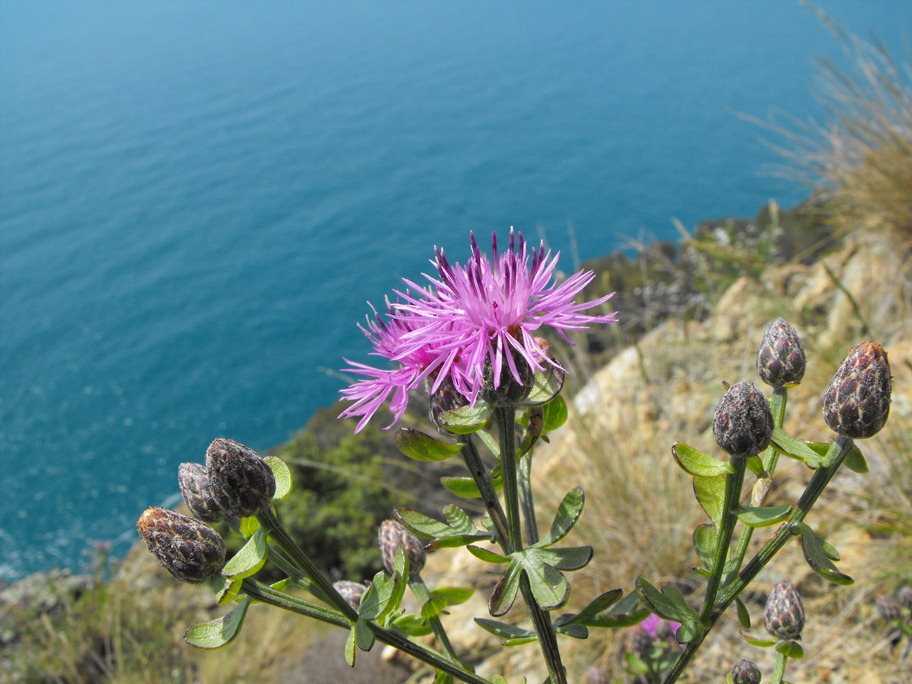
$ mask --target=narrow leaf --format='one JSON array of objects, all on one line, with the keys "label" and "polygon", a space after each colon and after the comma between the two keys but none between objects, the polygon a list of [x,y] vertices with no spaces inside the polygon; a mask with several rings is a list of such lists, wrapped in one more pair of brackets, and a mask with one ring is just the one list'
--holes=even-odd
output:
[{"label": "narrow leaf", "polygon": [[815,469],[820,467],[822,463],[822,459],[812,447],[807,443],[796,439],[787,434],[782,428],[777,427],[773,429],[772,441],[778,450],[787,456],[807,463],[808,466]]},{"label": "narrow leaf", "polygon": [[743,629],[750,629],[751,623],[750,616],[747,607],[739,597],[736,597],[735,600],[738,619],[740,624]]},{"label": "narrow leaf", "polygon": [[848,585],[855,582],[851,577],[839,571],[824,551],[824,542],[807,524],[802,522],[799,526],[803,553],[811,569],[829,581],[839,585]]},{"label": "narrow leaf", "polygon": [[292,487],[292,478],[290,470],[286,464],[280,458],[273,456],[268,456],[264,459],[273,472],[276,483],[276,489],[272,499],[274,504],[283,500],[290,494]]},{"label": "narrow leaf", "polygon": [[589,630],[584,624],[567,624],[556,628],[555,628],[557,632],[564,634],[573,638],[582,639],[587,639],[589,635]]},{"label": "narrow leaf", "polygon": [[481,498],[481,494],[473,478],[469,477],[441,477],[440,481],[445,489],[456,496],[466,499],[476,499]]},{"label": "narrow leaf", "polygon": [[672,454],[679,466],[689,474],[695,477],[709,478],[732,473],[734,468],[728,463],[715,459],[682,442],[677,442],[672,447]]},{"label": "narrow leaf", "polygon": [[[846,467],[856,473],[863,474],[869,472],[866,461],[857,443],[853,443],[853,446],[845,458],[844,463]],[[809,447],[823,459],[828,454],[830,447],[830,443],[806,442],[807,446]]]},{"label": "narrow leaf", "polygon": [[485,618],[475,618],[474,621],[481,627],[498,638],[505,639],[513,639],[536,638],[535,632],[529,630],[516,625],[502,622]]},{"label": "narrow leaf", "polygon": [[682,623],[699,618],[696,610],[687,603],[679,591],[667,585],[660,591],[653,585],[640,576],[636,581],[637,591],[643,601],[660,617]]},{"label": "narrow leaf", "polygon": [[463,445],[444,442],[413,428],[399,428],[395,434],[395,441],[397,446],[402,453],[411,459],[422,462],[436,462],[443,461],[459,453]]},{"label": "narrow leaf", "polygon": [[187,643],[196,648],[209,650],[223,647],[235,639],[240,632],[248,609],[253,600],[246,595],[234,610],[226,615],[207,622],[192,626],[185,633],[184,638]]},{"label": "narrow leaf", "polygon": [[762,527],[772,525],[783,521],[788,518],[793,508],[789,505],[781,505],[779,506],[760,507],[744,506],[737,507],[737,517],[741,522],[750,527]]},{"label": "narrow leaf", "polygon": [[356,638],[355,627],[353,626],[350,631],[346,642],[345,651],[345,660],[349,667],[354,667],[356,655]]},{"label": "narrow leaf", "polygon": [[448,606],[453,606],[462,604],[469,600],[474,595],[475,590],[471,588],[442,587],[431,592],[432,596],[445,598]]},{"label": "narrow leaf", "polygon": [[490,563],[507,563],[510,559],[495,552],[471,544],[466,547],[471,554],[480,560]]},{"label": "narrow leaf", "polygon": [[490,614],[495,617],[499,617],[506,614],[512,606],[515,600],[519,587],[521,572],[520,564],[512,560],[504,574],[495,586],[488,603]]},{"label": "narrow leaf", "polygon": [[622,597],[623,593],[622,589],[614,589],[600,595],[593,600],[578,613],[574,615],[560,618],[555,622],[555,625],[568,625],[580,623],[606,610],[613,605]]},{"label": "narrow leaf", "polygon": [[762,637],[755,637],[747,633],[741,632],[741,636],[747,643],[760,648],[768,648],[773,646],[776,644],[776,640]]},{"label": "narrow leaf", "polygon": [[694,545],[698,553],[699,558],[707,569],[711,571],[713,566],[715,551],[718,541],[718,531],[716,527],[709,523],[704,523],[696,528],[693,535]]},{"label": "narrow leaf", "polygon": [[567,494],[560,503],[548,535],[534,546],[541,547],[550,546],[565,537],[573,527],[579,518],[584,507],[585,497],[583,490],[578,486]]}]

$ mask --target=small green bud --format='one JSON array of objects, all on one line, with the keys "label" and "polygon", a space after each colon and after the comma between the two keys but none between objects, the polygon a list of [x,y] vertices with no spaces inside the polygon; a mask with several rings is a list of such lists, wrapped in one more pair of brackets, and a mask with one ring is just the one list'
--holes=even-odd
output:
[{"label": "small green bud", "polygon": [[731,674],[733,684],[759,684],[761,681],[761,673],[757,665],[752,661],[748,659],[741,659],[732,667]]},{"label": "small green bud", "polygon": [[806,367],[806,358],[796,330],[781,316],[768,327],[762,338],[757,360],[757,370],[763,382],[775,388],[799,384],[804,375]]},{"label": "small green bud", "polygon": [[773,428],[773,419],[768,402],[762,393],[750,382],[741,381],[731,387],[721,399],[715,411],[712,426],[714,438],[721,448],[734,457],[743,457],[752,456],[766,449],[771,440]]},{"label": "small green bud", "polygon": [[180,581],[191,583],[201,583],[219,572],[225,563],[226,547],[225,542],[217,532],[208,525],[196,519],[169,510],[151,506],[142,515],[137,523],[137,530],[146,543],[149,549],[169,572]]},{"label": "small green bud", "polygon": [[823,399],[823,415],[828,426],[840,435],[854,439],[862,439],[871,437],[881,430],[888,419],[892,392],[892,379],[887,355],[882,346],[872,342],[863,342],[852,349],[830,382]]},{"label": "small green bud", "polygon": [[340,595],[356,610],[359,608],[361,599],[368,587],[362,583],[344,580],[333,582],[333,586]]},{"label": "small green bud", "polygon": [[767,631],[776,638],[785,641],[799,639],[805,623],[805,617],[802,603],[796,587],[786,578],[775,585],[768,598],[763,615],[764,623]]},{"label": "small green bud", "polygon": [[195,518],[207,522],[215,522],[224,518],[224,513],[215,500],[209,480],[207,468],[203,465],[198,463],[181,463],[178,470],[178,479],[181,496]]},{"label": "small green bud", "polygon": [[272,498],[276,490],[275,477],[269,465],[254,451],[248,447],[233,440],[220,438],[213,441],[206,453],[206,463],[209,480],[214,501],[226,514],[240,517],[253,516],[266,510],[271,506]]},{"label": "small green bud", "polygon": [[424,567],[426,560],[426,552],[418,538],[397,521],[393,520],[386,520],[381,523],[378,534],[378,541],[384,568],[390,573],[394,572],[396,552],[402,546],[408,560],[410,574],[418,574]]}]

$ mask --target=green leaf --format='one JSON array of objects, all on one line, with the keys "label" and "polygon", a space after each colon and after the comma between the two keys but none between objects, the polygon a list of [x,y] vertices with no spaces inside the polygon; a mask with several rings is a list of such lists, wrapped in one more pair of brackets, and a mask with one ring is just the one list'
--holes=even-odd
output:
[{"label": "green leaf", "polygon": [[614,589],[598,596],[588,604],[578,613],[559,617],[555,622],[556,626],[577,624],[589,619],[606,610],[616,603],[622,596],[624,592],[620,589]]},{"label": "green leaf", "polygon": [[804,655],[803,647],[795,641],[784,641],[776,644],[775,651],[789,658],[798,659],[802,659]]},{"label": "green leaf", "polygon": [[773,429],[772,441],[775,446],[780,452],[789,457],[806,463],[810,467],[816,469],[822,465],[823,460],[813,448],[807,443],[796,439],[790,436],[779,426]]},{"label": "green leaf", "polygon": [[473,556],[484,562],[501,564],[502,563],[508,563],[510,559],[495,552],[471,544],[466,547]]},{"label": "green leaf", "polygon": [[[869,472],[866,461],[860,449],[855,442],[843,462],[851,471],[861,474]],[[829,452],[831,445],[828,443],[810,442],[806,442],[807,446],[809,447],[823,459]]]},{"label": "green leaf", "polygon": [[649,674],[650,670],[648,665],[634,653],[628,651],[624,653],[625,667],[625,671],[629,674],[636,676],[641,676]]},{"label": "green leaf", "polygon": [[828,546],[834,553],[829,555],[838,555],[832,547],[828,545],[805,523],[801,522],[797,525],[800,531],[803,554],[811,569],[829,581],[839,585],[849,585],[855,583],[851,577],[843,573],[839,572],[826,552],[824,546]]},{"label": "green leaf", "polygon": [[219,606],[223,606],[232,602],[237,595],[242,584],[242,580],[229,580],[218,573],[209,579],[207,583],[216,595],[216,601]]},{"label": "green leaf", "polygon": [[568,407],[562,396],[558,395],[551,401],[546,404],[542,407],[543,417],[543,424],[542,433],[546,433],[554,431],[564,425],[568,419],[569,415]]},{"label": "green leaf", "polygon": [[725,495],[726,479],[725,474],[712,477],[694,477],[693,488],[698,501],[710,519],[717,528],[721,527],[724,511],[723,511]]},{"label": "green leaf", "polygon": [[259,520],[254,516],[249,516],[241,519],[240,526],[240,533],[245,539],[249,539],[261,526]]},{"label": "green leaf", "polygon": [[493,412],[493,405],[478,399],[475,406],[467,405],[454,410],[442,413],[439,418],[439,422],[450,432],[457,434],[471,434],[484,428],[488,423]]},{"label": "green leaf", "polygon": [[426,602],[421,607],[421,615],[423,619],[427,620],[444,614],[448,605],[446,599],[440,596],[435,596],[431,594]]},{"label": "green leaf", "polygon": [[697,527],[694,531],[693,537],[694,545],[698,553],[699,558],[707,569],[711,571],[713,565],[716,547],[718,543],[718,531],[716,527],[708,522]]},{"label": "green leaf", "polygon": [[637,592],[642,600],[650,607],[655,614],[664,619],[683,623],[699,619],[696,610],[688,604],[679,591],[667,585],[660,591],[644,578],[638,577],[636,581]]},{"label": "green leaf", "polygon": [[210,650],[220,648],[226,645],[236,638],[242,628],[245,616],[252,600],[249,596],[245,596],[234,610],[226,615],[207,622],[195,625],[189,628],[184,635],[185,641],[190,645],[197,648]]},{"label": "green leaf", "polygon": [[583,490],[578,486],[566,495],[559,506],[549,532],[546,536],[533,546],[538,547],[547,547],[559,541],[568,534],[579,518],[584,507],[585,497]]},{"label": "green leaf", "polygon": [[448,522],[442,522],[412,510],[401,508],[395,510],[395,514],[405,527],[420,537],[430,538],[435,540],[428,548],[433,549],[462,546],[477,541],[486,540],[490,541],[493,537],[492,532],[479,530],[463,511],[455,506],[449,505],[444,508],[444,514],[448,517]]},{"label": "green leaf", "polygon": [[420,637],[428,635],[432,633],[432,629],[428,622],[423,619],[420,615],[410,613],[398,617],[393,623],[394,626],[412,637]]},{"label": "green leaf", "polygon": [[677,442],[672,447],[672,453],[679,466],[689,474],[695,477],[710,478],[735,472],[733,467],[728,463],[713,458],[682,442]]},{"label": "green leaf", "polygon": [[462,604],[469,600],[474,595],[475,590],[471,588],[444,587],[433,590],[431,593],[432,596],[445,598],[448,606],[453,606]]},{"label": "green leaf", "polygon": [[356,652],[355,648],[356,644],[356,638],[355,627],[353,626],[350,631],[346,642],[345,651],[345,660],[349,667],[354,667],[355,664]]},{"label": "green leaf", "polygon": [[[461,498],[470,499],[474,499],[481,498],[481,494],[473,478],[469,477],[441,477],[440,482],[445,488],[453,494]],[[494,477],[492,481],[495,491],[501,491],[503,484],[502,477]]]},{"label": "green leaf", "polygon": [[764,466],[763,462],[759,456],[755,455],[748,458],[747,463],[747,467],[756,475],[762,475],[766,470]]},{"label": "green leaf", "polygon": [[463,445],[444,442],[413,428],[399,428],[395,434],[395,441],[397,446],[402,453],[411,459],[422,462],[439,462],[450,458],[461,451]]},{"label": "green leaf", "polygon": [[519,589],[521,574],[521,568],[520,563],[514,560],[510,562],[505,572],[495,586],[489,599],[488,605],[490,614],[495,617],[499,617],[506,614],[510,609],[515,601],[516,596]]},{"label": "green leaf", "polygon": [[737,616],[740,624],[743,629],[750,629],[751,621],[747,607],[739,597],[735,597]]},{"label": "green leaf", "polygon": [[438,670],[435,674],[434,684],[454,684],[454,679],[452,675],[446,672]]},{"label": "green leaf", "polygon": [[584,624],[567,624],[555,628],[555,631],[577,639],[587,639],[589,635],[589,630]]},{"label": "green leaf", "polygon": [[526,629],[519,626],[485,618],[474,618],[475,622],[481,627],[498,638],[505,640],[530,639],[533,640],[537,639],[535,632]]},{"label": "green leaf", "polygon": [[277,503],[285,499],[291,491],[292,487],[292,478],[290,470],[286,464],[280,458],[273,456],[267,456],[264,460],[268,464],[272,471],[276,482],[276,489],[272,501]]},{"label": "green leaf", "polygon": [[228,579],[240,579],[253,575],[261,569],[267,560],[267,535],[264,529],[260,528],[252,535],[241,549],[225,565],[222,569],[221,574]]},{"label": "green leaf", "polygon": [[532,593],[537,603],[545,610],[551,610],[563,606],[568,598],[570,588],[569,583],[559,570],[548,564],[531,564],[524,564],[524,568],[527,575]]},{"label": "green leaf", "polygon": [[565,372],[553,366],[549,366],[545,370],[536,372],[533,377],[532,382],[532,389],[527,397],[518,403],[523,406],[535,406],[548,403],[556,399],[563,386]]},{"label": "green leaf", "polygon": [[764,648],[772,647],[777,643],[776,640],[767,638],[755,637],[747,633],[741,632],[741,636],[747,643],[757,647]]},{"label": "green leaf", "polygon": [[374,577],[371,585],[362,597],[359,609],[359,614],[362,619],[382,622],[384,618],[398,609],[404,596],[407,580],[407,558],[402,547],[397,550],[395,564],[395,573],[390,577],[383,571],[378,572]]},{"label": "green leaf", "polygon": [[772,525],[783,521],[788,518],[792,511],[791,505],[781,505],[779,506],[760,507],[744,506],[740,506],[736,509],[738,519],[747,526],[757,528]]},{"label": "green leaf", "polygon": [[678,629],[675,635],[676,638],[679,643],[686,644],[699,637],[705,631],[698,619],[690,619],[684,621]]}]

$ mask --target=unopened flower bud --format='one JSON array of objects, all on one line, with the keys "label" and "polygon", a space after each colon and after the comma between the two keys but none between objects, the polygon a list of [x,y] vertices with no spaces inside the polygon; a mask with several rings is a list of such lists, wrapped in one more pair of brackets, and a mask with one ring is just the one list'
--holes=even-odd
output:
[{"label": "unopened flower bud", "polygon": [[761,673],[757,665],[752,661],[748,659],[741,659],[732,667],[731,674],[733,684],[759,684],[761,681]]},{"label": "unopened flower bud", "polygon": [[897,599],[900,605],[907,610],[912,611],[912,586],[908,585],[905,585],[899,589],[897,593]]},{"label": "unopened flower bud", "polygon": [[743,457],[755,455],[767,448],[771,440],[773,428],[773,420],[769,405],[763,394],[751,382],[741,381],[731,387],[719,402],[714,414],[712,426],[714,438],[720,447],[734,457]]},{"label": "unopened flower bud", "polygon": [[[533,384],[534,372],[527,361],[519,354],[514,353],[510,350],[505,350],[499,380],[495,382],[495,372],[490,358],[486,359],[484,370],[484,382],[481,395],[484,400],[495,406],[506,406],[515,404],[523,400],[530,394]],[[506,357],[507,354],[511,354],[519,376],[519,380],[515,377]]]},{"label": "unopened flower bud", "polygon": [[901,605],[891,597],[886,595],[878,595],[875,600],[876,607],[879,614],[885,621],[891,622],[900,618],[901,614]]},{"label": "unopened flower bud", "polygon": [[359,608],[361,599],[368,587],[362,583],[344,580],[333,583],[333,586],[340,595],[356,610]]},{"label": "unopened flower bud", "polygon": [[227,439],[215,439],[206,452],[206,462],[209,479],[214,500],[227,514],[242,517],[255,515],[268,509],[276,490],[275,477],[269,465],[252,449],[235,441]]},{"label": "unopened flower bud", "polygon": [[401,547],[404,551],[408,560],[410,574],[418,574],[426,563],[426,552],[418,538],[397,521],[393,520],[386,520],[381,523],[378,535],[379,546],[384,567],[389,573],[394,573],[396,552]]},{"label": "unopened flower bud", "polygon": [[137,523],[137,530],[146,543],[149,549],[169,572],[180,581],[191,583],[201,583],[220,571],[225,562],[226,548],[225,542],[217,532],[205,523],[190,517],[169,510],[151,506],[142,515]]},{"label": "unopened flower bud", "polygon": [[757,370],[763,382],[775,388],[798,384],[804,376],[806,365],[806,358],[796,330],[781,316],[768,327],[762,338],[757,360]]},{"label": "unopened flower bud", "polygon": [[890,368],[886,352],[880,345],[872,342],[864,342],[852,349],[830,382],[824,395],[823,412],[825,420],[829,427],[840,435],[854,439],[868,438],[880,431],[888,419],[891,399],[892,383]]},{"label": "unopened flower bud", "polygon": [[197,463],[181,463],[178,470],[178,480],[181,494],[185,503],[196,518],[206,522],[216,522],[224,517],[224,513],[214,498],[210,483],[207,469],[204,465]]},{"label": "unopened flower bud", "polygon": [[768,598],[763,615],[764,623],[767,631],[773,636],[783,641],[798,639],[804,626],[805,618],[802,602],[795,586],[788,580],[784,579],[775,585]]},{"label": "unopened flower bud", "polygon": [[[441,421],[441,416],[446,413],[457,409],[468,404],[469,400],[457,390],[450,376],[445,376],[437,390],[430,395],[429,416],[431,421],[439,433],[447,435],[452,434]],[[429,377],[428,382],[429,386],[433,386],[433,381]]]}]

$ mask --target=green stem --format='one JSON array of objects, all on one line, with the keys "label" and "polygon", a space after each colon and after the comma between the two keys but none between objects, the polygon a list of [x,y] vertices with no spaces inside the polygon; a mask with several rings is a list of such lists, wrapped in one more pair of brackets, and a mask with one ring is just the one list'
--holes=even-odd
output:
[{"label": "green stem", "polygon": [[[515,437],[515,408],[510,405],[495,408],[495,415],[500,441],[501,463],[504,485],[503,489],[507,519],[509,553],[515,553],[521,551],[523,547],[521,529]],[[566,673],[563,666],[555,632],[548,614],[536,601],[527,575],[523,571],[520,578],[520,589],[530,614],[549,673],[551,684],[567,684]]]},{"label": "green stem", "polygon": [[[415,658],[468,684],[491,684],[490,681],[464,669],[460,664],[456,663],[394,631],[386,629],[368,621],[363,623],[367,625],[378,641],[389,645]],[[249,596],[268,604],[350,630],[353,625],[346,617],[337,612],[274,589],[252,578],[244,578],[242,588]]]},{"label": "green stem", "polygon": [[784,676],[786,665],[788,658],[786,655],[777,652],[777,656],[773,676],[770,684],[782,684]]},{"label": "green stem", "polygon": [[[778,387],[774,389],[769,402],[773,420],[774,427],[782,428],[787,404],[787,392],[785,388]],[[740,537],[733,557],[735,561],[732,573],[723,578],[723,587],[727,584],[731,577],[741,568],[755,529],[751,527],[745,527]],[[764,477],[771,481],[776,468],[779,452],[772,443],[768,447],[762,461],[764,465]],[[751,506],[760,506],[764,503],[766,496],[766,490],[756,500],[752,497]]]},{"label": "green stem", "polygon": [[470,435],[462,439],[463,447],[462,452],[463,458],[480,493],[483,502],[497,534],[499,544],[505,552],[509,552],[508,547],[509,535],[506,520],[506,516],[490,478],[475,444]]},{"label": "green stem", "polygon": [[795,509],[789,519],[781,524],[773,536],[740,572],[734,580],[727,585],[710,613],[703,632],[685,646],[664,679],[662,684],[671,684],[677,681],[716,622],[735,599],[759,573],[794,534],[793,528],[797,523],[802,522],[833,477],[852,448],[853,442],[849,437],[839,436],[831,445],[822,466],[815,472],[799,500]]},{"label": "green stem", "polygon": [[[429,623],[434,634],[444,651],[453,662],[460,662],[450,641],[439,616],[435,616],[429,619]],[[421,606],[424,606],[430,599],[430,593],[423,579],[418,574],[413,574],[409,579],[408,583],[411,590]]]},{"label": "green stem", "polygon": [[255,517],[288,556],[291,561],[312,581],[316,589],[315,594],[326,601],[344,615],[352,623],[356,622],[359,618],[357,611],[339,594],[330,581],[313,563],[287,532],[270,508]]},{"label": "green stem", "polygon": [[727,475],[723,502],[721,526],[718,533],[717,544],[703,606],[700,617],[705,624],[712,610],[723,575],[733,533],[737,520],[736,510],[738,506],[746,468],[747,458],[742,455],[731,459],[734,472]]},{"label": "green stem", "polygon": [[525,523],[526,539],[528,545],[533,545],[539,541],[538,527],[535,512],[534,500],[531,485],[532,452],[526,452],[519,460],[518,468],[520,501],[523,513],[523,518]]}]

